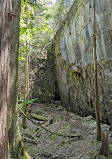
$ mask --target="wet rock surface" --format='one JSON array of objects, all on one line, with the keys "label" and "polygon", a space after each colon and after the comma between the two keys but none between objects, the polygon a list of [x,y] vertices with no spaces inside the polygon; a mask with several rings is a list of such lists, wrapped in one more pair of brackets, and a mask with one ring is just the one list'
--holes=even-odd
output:
[{"label": "wet rock surface", "polygon": [[[39,127],[37,128],[38,127],[31,122],[32,121],[27,120],[27,125],[28,125],[27,129],[23,130],[21,127],[21,135],[28,152],[31,155],[32,159],[92,159],[93,153],[96,152],[99,147],[100,147],[101,143],[97,142],[96,139],[96,123],[92,116],[85,117],[81,117],[70,112],[68,112],[58,103],[54,103],[56,104],[34,104],[32,110],[33,111],[38,112],[38,110],[40,110],[43,117],[44,116],[48,121],[41,125],[43,126],[51,131],[56,132],[60,134],[66,135],[70,135],[81,134],[82,137],[80,139],[61,136],[56,135],[46,131]],[[109,133],[109,143],[112,144],[112,140],[111,133],[109,130],[109,126],[105,124],[102,124],[103,131]],[[22,115],[20,115],[19,119],[19,123],[21,126],[21,119]],[[31,134],[33,135],[28,135]]]}]

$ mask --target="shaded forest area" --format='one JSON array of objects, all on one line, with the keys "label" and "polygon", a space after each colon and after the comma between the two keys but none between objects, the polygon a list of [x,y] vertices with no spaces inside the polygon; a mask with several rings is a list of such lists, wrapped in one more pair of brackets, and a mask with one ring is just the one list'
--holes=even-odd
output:
[{"label": "shaded forest area", "polygon": [[[112,29],[111,23],[112,17],[112,4],[111,0],[102,3],[98,0],[39,0],[1,0],[0,3],[0,159],[112,159],[112,102],[111,97],[112,89],[112,63],[111,59],[112,35],[111,33]],[[106,8],[110,8],[107,12]]]}]

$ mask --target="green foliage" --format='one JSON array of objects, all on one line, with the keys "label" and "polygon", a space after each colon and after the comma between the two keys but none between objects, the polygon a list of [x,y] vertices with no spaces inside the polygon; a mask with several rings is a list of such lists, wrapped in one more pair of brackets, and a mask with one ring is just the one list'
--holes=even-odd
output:
[{"label": "green foliage", "polygon": [[100,141],[96,141],[96,144],[102,143]]},{"label": "green foliage", "polygon": [[24,100],[22,98],[18,100],[19,103],[23,103]]},{"label": "green foliage", "polygon": [[56,27],[54,28],[58,28],[60,24],[60,20],[62,22],[65,16],[68,12],[69,10],[69,6],[68,8],[65,0],[58,0],[55,5],[54,8],[53,16],[54,22],[54,24],[52,24]]},{"label": "green foliage", "polygon": [[29,100],[25,103],[28,104],[34,104],[32,103],[38,99],[39,98],[37,98]]},{"label": "green foliage", "polygon": [[18,59],[20,61],[25,61],[25,57],[19,56]]},{"label": "green foliage", "polygon": [[66,128],[66,132],[67,134],[70,133],[70,129],[71,129],[70,125],[67,125]]},{"label": "green foliage", "polygon": [[49,19],[50,19],[52,15],[49,11],[47,7],[49,7],[41,1],[38,1],[38,3],[34,2],[33,4],[27,3],[26,4],[24,0],[21,1],[22,5],[21,12],[20,29],[20,46],[19,51],[20,55],[19,60],[25,61],[24,60],[24,56],[23,56],[28,50],[28,54],[30,54],[32,49],[36,52],[38,49],[39,48],[44,46],[48,41],[49,37],[52,33],[52,29],[48,27]]},{"label": "green foliage", "polygon": [[70,125],[67,125],[66,127],[69,131],[71,129]]},{"label": "green foliage", "polygon": [[[34,98],[36,99],[31,99],[27,101],[26,100],[26,104],[34,104],[32,103],[38,99],[39,98]],[[24,101],[25,100],[22,99],[18,100],[18,103],[23,103]]]},{"label": "green foliage", "polygon": [[63,14],[65,6],[65,0],[58,0],[56,7],[55,18],[60,18],[61,14]]},{"label": "green foliage", "polygon": [[62,22],[62,19],[69,9],[68,10],[67,4],[65,0],[59,0],[53,5],[49,4],[52,2],[50,0],[46,0],[42,1],[41,0],[37,1],[32,2],[34,3],[29,3],[31,2],[30,0],[26,1],[29,2],[27,3],[23,0],[21,0],[21,11],[20,30],[20,46],[19,51],[20,55],[19,60],[20,60],[24,61],[24,57],[23,55],[25,54],[26,50],[30,53],[27,54],[30,54],[32,49],[35,52],[37,52],[37,50],[44,46],[53,38],[54,32],[56,29],[57,20],[58,22],[60,18]]}]

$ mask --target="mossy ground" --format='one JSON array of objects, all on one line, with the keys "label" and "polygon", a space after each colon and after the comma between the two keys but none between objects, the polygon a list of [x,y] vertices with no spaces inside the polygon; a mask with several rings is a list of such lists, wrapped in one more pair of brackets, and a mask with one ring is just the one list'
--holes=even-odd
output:
[{"label": "mossy ground", "polygon": [[[82,136],[81,140],[77,139],[71,138],[54,135],[46,131],[39,127],[37,129],[37,126],[33,124],[28,120],[27,119],[27,124],[28,126],[26,130],[21,129],[21,135],[24,142],[25,147],[27,147],[28,154],[34,159],[53,159],[57,157],[59,159],[92,159],[93,154],[97,151],[101,144],[96,142],[96,124],[92,117],[81,117],[74,114],[70,112],[68,112],[58,103],[60,102],[55,102],[57,103],[51,105],[47,103],[46,106],[43,104],[37,103],[39,104],[34,104],[32,110],[36,111],[38,107],[43,112],[42,116],[44,116],[44,118],[51,119],[52,116],[53,118],[53,122],[45,123],[43,123],[43,126],[52,131],[54,131],[63,134],[79,134],[79,132]],[[21,115],[19,118],[19,124],[21,127]],[[112,138],[109,137],[110,142],[112,145]],[[105,132],[107,130],[108,126],[104,126],[105,128]],[[96,159],[108,159],[106,158],[93,158]],[[32,134],[35,138],[33,138],[28,134]],[[24,138],[26,137],[27,139]]]}]

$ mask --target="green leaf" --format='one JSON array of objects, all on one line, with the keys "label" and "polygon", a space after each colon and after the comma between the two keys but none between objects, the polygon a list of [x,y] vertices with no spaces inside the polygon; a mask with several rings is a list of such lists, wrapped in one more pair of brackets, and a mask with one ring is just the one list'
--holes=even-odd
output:
[{"label": "green leaf", "polygon": [[25,61],[25,57],[20,57],[22,56],[18,57],[18,60],[21,61]]},{"label": "green leaf", "polygon": [[50,18],[51,16],[51,14],[47,14],[45,18],[46,18],[46,20]]},{"label": "green leaf", "polygon": [[36,99],[31,99],[33,102],[37,100],[39,98],[34,98]]},{"label": "green leaf", "polygon": [[39,98],[36,98],[34,99],[29,100],[25,103],[27,104],[31,104]]},{"label": "green leaf", "polygon": [[32,104],[34,102],[31,100],[29,100],[25,103],[28,104]]},{"label": "green leaf", "polygon": [[70,129],[70,125],[67,125],[66,128],[69,129]]}]

